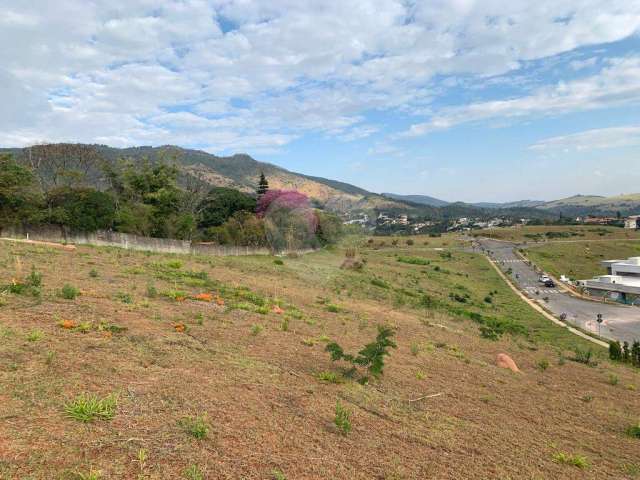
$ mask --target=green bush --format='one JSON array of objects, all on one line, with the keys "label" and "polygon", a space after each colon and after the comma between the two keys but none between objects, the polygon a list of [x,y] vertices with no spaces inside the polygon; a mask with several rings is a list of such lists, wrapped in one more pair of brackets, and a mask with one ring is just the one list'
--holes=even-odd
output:
[{"label": "green bush", "polygon": [[350,412],[343,407],[339,401],[337,401],[335,411],[334,423],[340,432],[344,435],[348,434],[351,431]]}]

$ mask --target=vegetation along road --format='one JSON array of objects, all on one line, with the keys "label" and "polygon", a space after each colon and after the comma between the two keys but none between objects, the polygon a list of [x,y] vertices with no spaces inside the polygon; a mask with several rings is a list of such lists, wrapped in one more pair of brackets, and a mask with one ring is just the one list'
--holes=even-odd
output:
[{"label": "vegetation along road", "polygon": [[[558,287],[552,288],[546,288],[538,282],[538,274],[532,266],[524,262],[515,252],[516,244],[507,242],[483,239],[478,241],[485,250],[491,252],[491,256],[505,272],[511,272],[511,278],[517,284],[519,288],[533,298],[537,298],[541,305],[558,317],[564,313],[567,317],[567,321],[587,331],[595,333],[608,339],[632,342],[640,337],[640,308],[626,307],[614,304],[604,304],[575,297],[561,291]],[[603,322],[599,327],[596,319],[598,314],[602,314]]]}]

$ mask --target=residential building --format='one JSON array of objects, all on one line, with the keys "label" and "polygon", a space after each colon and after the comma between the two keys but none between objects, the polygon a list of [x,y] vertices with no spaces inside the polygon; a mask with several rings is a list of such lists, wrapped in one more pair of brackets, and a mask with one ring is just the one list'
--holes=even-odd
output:
[{"label": "residential building", "polygon": [[625,228],[628,229],[640,229],[640,215],[636,215],[634,216],[630,216],[625,219]]},{"label": "residential building", "polygon": [[640,305],[640,257],[632,257],[626,260],[610,260],[601,262],[603,266],[607,269],[607,275],[599,276],[593,279],[582,281],[578,283],[585,287],[586,293],[594,297],[609,298],[622,303],[629,304]]}]

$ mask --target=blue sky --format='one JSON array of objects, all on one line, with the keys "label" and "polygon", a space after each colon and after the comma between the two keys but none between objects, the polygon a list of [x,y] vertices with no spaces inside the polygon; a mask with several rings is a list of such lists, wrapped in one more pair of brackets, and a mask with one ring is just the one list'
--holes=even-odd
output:
[{"label": "blue sky", "polygon": [[13,47],[0,50],[0,97],[5,113],[0,119],[0,146],[23,146],[39,142],[80,141],[116,146],[177,144],[222,155],[243,152],[294,171],[343,180],[374,191],[432,195],[446,200],[487,201],[558,198],[580,193],[607,195],[640,191],[640,1],[561,0],[551,1],[398,0],[292,1],[212,0],[6,1],[0,11],[0,43]]}]

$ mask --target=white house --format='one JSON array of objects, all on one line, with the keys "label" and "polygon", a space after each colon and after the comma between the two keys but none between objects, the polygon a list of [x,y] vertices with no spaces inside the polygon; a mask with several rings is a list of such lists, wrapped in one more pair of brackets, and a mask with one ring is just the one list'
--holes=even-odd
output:
[{"label": "white house", "polygon": [[625,219],[625,228],[630,229],[640,229],[640,215],[636,215],[634,216],[630,216]]},{"label": "white house", "polygon": [[597,297],[607,297],[622,303],[640,305],[640,257],[632,257],[626,260],[610,260],[601,262],[606,269],[608,274],[580,282],[585,288],[589,295]]}]

